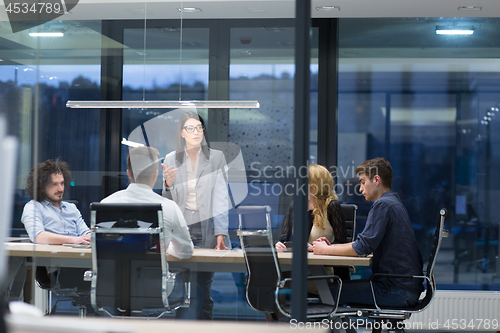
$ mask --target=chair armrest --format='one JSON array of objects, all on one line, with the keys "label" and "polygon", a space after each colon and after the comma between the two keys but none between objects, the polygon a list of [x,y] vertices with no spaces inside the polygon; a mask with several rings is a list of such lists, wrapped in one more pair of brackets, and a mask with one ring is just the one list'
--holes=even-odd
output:
[{"label": "chair armrest", "polygon": [[[332,279],[337,281],[336,285],[337,287],[335,293],[332,293],[331,288],[329,291],[335,299],[332,298],[324,304],[334,305],[334,307],[330,313],[330,316],[337,311],[342,287],[342,280],[339,276],[333,275],[318,275],[316,276],[308,276],[306,280],[324,280],[331,281]],[[286,278],[278,282],[278,288],[280,289],[284,287],[285,283],[292,281],[292,278]],[[277,288],[275,295],[277,301],[278,290]],[[279,302],[275,303],[279,306]],[[329,303],[333,301],[335,303]],[[325,298],[328,299],[329,297]],[[321,294],[320,297],[321,299]]]},{"label": "chair armrest", "polygon": [[190,282],[190,269],[188,268],[178,268],[180,269],[176,269],[170,270],[170,274],[169,279],[171,278],[175,278],[178,276],[182,277],[184,282],[185,283]]},{"label": "chair armrest", "polygon": [[[333,279],[341,282],[341,278],[335,275],[321,275],[319,276],[307,276],[307,279],[310,280],[318,280],[322,279],[329,280]],[[281,287],[282,289],[286,282],[291,282],[292,280],[292,278],[285,278],[278,282],[280,289]]]},{"label": "chair armrest", "polygon": [[370,281],[375,279],[377,277],[385,277],[402,278],[421,279],[427,279],[427,277],[425,276],[417,276],[409,275],[397,274],[379,273],[375,273],[377,274],[373,274],[370,278]]},{"label": "chair armrest", "polygon": [[374,301],[374,304],[377,309],[377,310],[382,311],[378,304],[377,304],[373,286],[373,280],[376,280],[376,278],[381,277],[403,278],[412,279],[420,279],[428,281],[430,283],[431,287],[433,287],[430,279],[426,276],[416,276],[410,275],[396,274],[380,273],[376,273],[371,276],[369,280],[372,292],[372,296]]}]

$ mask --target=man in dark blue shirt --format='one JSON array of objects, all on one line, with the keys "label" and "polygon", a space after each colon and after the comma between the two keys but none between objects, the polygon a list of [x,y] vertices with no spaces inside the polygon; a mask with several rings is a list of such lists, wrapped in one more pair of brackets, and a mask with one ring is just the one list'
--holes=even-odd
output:
[{"label": "man in dark blue shirt", "polygon": [[[391,191],[392,185],[392,168],[387,160],[383,158],[377,158],[363,162],[356,169],[356,173],[359,174],[360,190],[367,201],[375,201],[369,213],[364,230],[358,236],[355,242],[344,244],[331,244],[325,239],[321,238],[313,243],[314,254],[321,254],[356,256],[363,256],[373,253],[372,273],[384,273],[422,276],[423,261],[408,214],[396,193]],[[422,280],[407,278],[381,278],[374,279],[373,290],[378,305],[387,306],[411,306],[416,304],[423,289]],[[356,303],[363,304],[374,304],[372,289],[368,280],[353,280],[343,282],[340,304]]]}]

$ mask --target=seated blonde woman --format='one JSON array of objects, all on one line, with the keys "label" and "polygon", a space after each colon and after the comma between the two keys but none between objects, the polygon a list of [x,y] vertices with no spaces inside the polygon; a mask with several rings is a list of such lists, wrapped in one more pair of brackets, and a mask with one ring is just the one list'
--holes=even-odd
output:
[{"label": "seated blonde woman", "polygon": [[[308,169],[309,185],[308,208],[309,216],[308,223],[309,229],[308,250],[312,252],[312,242],[321,237],[325,237],[331,243],[346,243],[346,239],[345,218],[342,212],[337,196],[333,190],[333,178],[329,171],[324,167],[320,165],[310,165]],[[293,224],[293,202],[289,208],[284,218],[278,242],[275,244],[277,251],[288,251],[285,242],[289,242],[292,236]]]}]

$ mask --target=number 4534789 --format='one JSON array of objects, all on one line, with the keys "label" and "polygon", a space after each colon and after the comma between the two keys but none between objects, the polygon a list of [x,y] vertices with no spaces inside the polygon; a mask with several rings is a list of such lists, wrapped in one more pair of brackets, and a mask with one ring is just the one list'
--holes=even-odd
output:
[{"label": "number 4534789", "polygon": [[52,3],[48,2],[46,3],[41,2],[37,3],[9,3],[6,8],[6,12],[10,14],[10,13],[17,14],[26,14],[31,13],[44,14],[59,13],[64,11],[63,5],[62,7],[60,3]]},{"label": "number 4534789", "polygon": [[462,319],[449,319],[445,321],[443,326],[447,329],[454,329],[452,330],[461,329],[491,329],[496,330],[500,327],[498,319],[489,320],[491,319],[473,319],[469,321]]}]

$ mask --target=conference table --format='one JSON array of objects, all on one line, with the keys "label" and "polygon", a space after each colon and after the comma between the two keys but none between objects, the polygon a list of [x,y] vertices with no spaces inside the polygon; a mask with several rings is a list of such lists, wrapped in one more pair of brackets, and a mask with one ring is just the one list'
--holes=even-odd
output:
[{"label": "conference table", "polygon": [[[7,282],[10,286],[10,294],[15,297],[21,294],[28,266],[92,268],[92,256],[90,248],[77,245],[49,245],[20,242],[9,242],[4,245],[9,257],[9,270]],[[229,272],[247,272],[243,249],[225,250],[205,249],[195,248],[191,259],[179,259],[171,255],[167,255],[167,261],[171,269],[186,267],[194,271]],[[314,275],[325,275],[323,266],[370,266],[372,262],[372,257],[358,257],[315,255],[309,251],[308,256],[308,263],[309,271]],[[293,256],[293,252],[279,252],[278,257],[282,270],[291,270]],[[326,281],[316,282],[319,293],[326,296],[321,297],[324,302],[334,304]],[[146,255],[158,256],[157,252]]]},{"label": "conference table", "polygon": [[[22,262],[22,264],[30,266],[34,264],[38,266],[91,268],[91,249],[85,247],[66,245],[49,245],[15,242],[5,243],[5,249],[12,261]],[[179,259],[171,255],[167,255],[167,260],[171,268],[184,267],[199,271],[226,272],[246,272],[246,265],[242,249],[227,250],[204,249],[195,248],[191,259]],[[372,262],[371,256],[365,257],[332,256],[322,255],[315,255],[309,251],[308,256],[308,266],[370,266]],[[282,270],[290,270],[292,264],[293,252],[281,252],[277,254]]]}]

